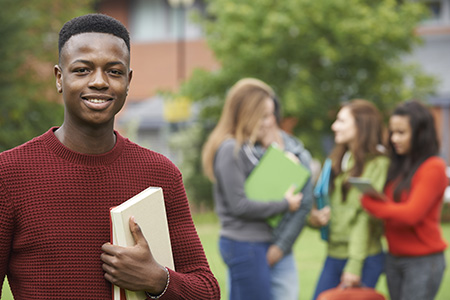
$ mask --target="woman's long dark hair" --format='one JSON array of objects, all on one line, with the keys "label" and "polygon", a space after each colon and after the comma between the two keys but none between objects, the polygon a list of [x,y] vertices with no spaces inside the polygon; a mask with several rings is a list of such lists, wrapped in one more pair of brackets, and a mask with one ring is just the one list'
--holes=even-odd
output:
[{"label": "woman's long dark hair", "polygon": [[429,157],[437,155],[439,150],[439,142],[437,136],[434,119],[430,111],[424,105],[417,101],[411,100],[400,104],[393,112],[391,116],[401,116],[408,117],[411,128],[411,151],[405,155],[400,155],[396,153],[391,140],[392,133],[389,131],[389,141],[390,157],[391,161],[387,176],[387,182],[397,181],[394,191],[394,201],[400,201],[400,196],[402,192],[410,188],[412,178],[415,172],[422,163]]}]

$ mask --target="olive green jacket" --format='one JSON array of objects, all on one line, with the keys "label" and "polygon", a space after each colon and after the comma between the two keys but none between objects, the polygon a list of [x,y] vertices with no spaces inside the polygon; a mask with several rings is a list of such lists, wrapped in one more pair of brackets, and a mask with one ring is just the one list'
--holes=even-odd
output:
[{"label": "olive green jacket", "polygon": [[[334,188],[330,195],[330,204],[331,210],[330,227],[328,247],[328,255],[335,258],[344,259],[348,259],[344,271],[360,276],[363,264],[366,257],[380,253],[382,251],[381,238],[383,231],[381,221],[377,220],[369,215],[361,206],[360,202],[361,194],[356,188],[352,187],[348,190],[346,200],[342,200],[342,184],[349,177],[348,172],[345,171],[334,178]],[[378,191],[382,191],[385,183],[389,163],[389,159],[385,156],[379,155],[366,162],[361,177],[370,179],[373,185]],[[348,161],[347,170],[351,169],[354,164],[354,160],[351,156]]]}]

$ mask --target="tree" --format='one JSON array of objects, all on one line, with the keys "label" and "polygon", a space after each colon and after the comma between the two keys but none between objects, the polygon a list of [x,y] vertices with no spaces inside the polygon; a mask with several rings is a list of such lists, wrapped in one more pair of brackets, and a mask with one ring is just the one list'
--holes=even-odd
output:
[{"label": "tree", "polygon": [[[424,98],[433,92],[435,80],[422,72],[418,66],[406,63],[401,59],[420,43],[419,37],[414,34],[414,29],[428,12],[422,4],[411,1],[400,2],[393,0],[282,0],[209,0],[208,5],[208,18],[202,20],[209,46],[222,66],[220,70],[212,72],[197,70],[181,89],[181,93],[202,104],[201,121],[208,130],[216,123],[221,110],[227,89],[241,77],[256,77],[266,82],[274,88],[282,102],[284,115],[294,117],[298,121],[293,130],[294,134],[300,137],[316,157],[322,157],[326,154],[322,146],[322,137],[330,135],[330,125],[341,102],[355,98],[364,98],[372,101],[383,111],[388,112],[397,102],[413,97]],[[197,170],[201,164],[197,159]]]},{"label": "tree", "polygon": [[92,0],[75,1],[65,0],[61,1],[43,0],[0,0],[0,7],[5,8],[0,10],[0,35],[3,39],[0,48],[0,57],[4,58],[0,67],[0,93],[1,97],[0,106],[0,151],[14,147],[47,130],[50,126],[61,124],[63,116],[63,109],[55,90],[55,85],[53,77],[53,66],[57,61],[57,42],[59,30],[64,22],[77,15],[90,11]]}]

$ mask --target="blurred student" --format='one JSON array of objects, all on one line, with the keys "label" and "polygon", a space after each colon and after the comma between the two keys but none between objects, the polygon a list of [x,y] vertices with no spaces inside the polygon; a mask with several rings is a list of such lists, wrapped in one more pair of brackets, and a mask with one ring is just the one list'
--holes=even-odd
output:
[{"label": "blurred student", "polygon": [[[103,14],[89,14],[67,21],[59,32],[59,62],[54,68],[57,91],[62,94],[64,102],[64,123],[24,144],[0,154],[0,282],[7,276],[15,300],[32,299],[42,300],[71,299],[112,300],[112,284],[134,291],[144,291],[149,299],[220,299],[218,283],[211,271],[192,220],[181,174],[177,167],[164,156],[131,142],[114,130],[114,119],[125,103],[132,76],[130,65],[130,39],[127,29],[117,20]],[[174,262],[176,270],[169,269],[156,261],[142,232],[132,217],[129,223],[136,245],[132,247],[122,247],[109,243],[111,235],[109,210],[150,186],[163,187],[164,197]]]},{"label": "blurred student", "polygon": [[[267,259],[271,267],[272,295],[272,300],[296,300],[299,298],[300,286],[300,282],[295,260],[292,251],[292,247],[299,236],[305,224],[313,203],[313,182],[310,178],[301,191],[303,196],[300,208],[295,213],[286,213],[274,230],[274,240],[268,250]],[[281,104],[277,98],[273,95],[275,121],[272,127],[261,142],[257,142],[253,150],[256,159],[254,161],[255,165],[259,162],[265,151],[271,144],[275,144],[289,154],[291,158],[304,166],[311,172],[311,155],[300,140],[280,129],[281,121]]]},{"label": "blurred student", "polygon": [[302,195],[298,193],[294,194],[292,188],[287,191],[284,199],[276,199],[270,202],[262,202],[247,198],[244,189],[244,182],[255,166],[251,153],[255,142],[261,142],[273,127],[274,117],[274,105],[272,89],[266,84],[259,80],[251,78],[245,78],[238,81],[228,92],[220,119],[204,146],[202,160],[205,173],[214,183],[214,194],[215,208],[220,220],[221,226],[219,246],[222,257],[228,268],[229,274],[230,293],[229,298],[233,300],[258,300],[271,299],[271,269],[267,259],[267,252],[273,241],[273,234],[271,226],[266,222],[267,218],[290,211],[295,212],[300,207]]},{"label": "blurred student", "polygon": [[367,100],[356,99],[344,104],[337,114],[337,118],[331,127],[335,135],[335,147],[330,156],[332,163],[330,194],[330,206],[319,210],[313,208],[310,217],[310,224],[317,227],[329,225],[327,257],[315,290],[314,299],[323,291],[339,286],[348,287],[363,285],[369,287],[375,287],[378,279],[384,268],[384,256],[381,243],[382,227],[380,223],[363,210],[360,204],[361,193],[347,181],[349,177],[362,177],[371,180],[372,184],[378,191],[382,190],[386,177],[389,161],[383,153],[383,128],[381,115],[375,106]]},{"label": "blurred student", "polygon": [[440,225],[441,210],[444,191],[448,184],[448,180],[445,173],[446,165],[444,161],[438,157],[439,146],[433,117],[429,110],[417,101],[409,101],[399,105],[394,111],[389,120],[389,127],[390,139],[389,143],[391,162],[384,191],[386,198],[384,202],[364,195],[362,204],[370,213],[384,221],[389,250],[386,260],[386,273],[389,292],[392,300],[430,300],[434,299],[438,291],[446,265],[443,251],[448,247],[442,236]]}]

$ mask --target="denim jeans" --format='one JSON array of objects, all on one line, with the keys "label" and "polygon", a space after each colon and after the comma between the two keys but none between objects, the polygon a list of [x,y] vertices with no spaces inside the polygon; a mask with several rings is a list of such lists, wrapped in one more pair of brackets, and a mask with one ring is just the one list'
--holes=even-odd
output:
[{"label": "denim jeans", "polygon": [[276,264],[271,268],[272,296],[272,300],[297,300],[299,296],[299,292],[300,284],[297,270],[296,265],[293,254],[291,253],[285,256]]},{"label": "denim jeans", "polygon": [[229,299],[234,300],[271,300],[271,277],[270,268],[267,262],[266,255],[270,243],[258,242],[245,242],[232,240],[224,237],[220,237],[219,244],[220,253],[224,261],[228,268],[229,276]]},{"label": "denim jeans", "polygon": [[[347,261],[347,259],[341,259],[333,258],[328,256],[325,261],[323,269],[316,287],[316,290],[313,299],[315,300],[321,292],[336,287],[340,284],[342,274]],[[375,288],[377,282],[379,277],[384,270],[385,260],[385,256],[384,252],[376,255],[370,256],[365,259],[361,275],[361,279],[362,285],[368,287]]]}]

